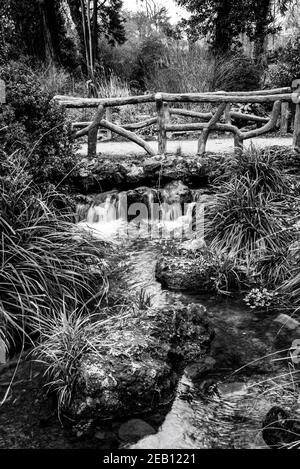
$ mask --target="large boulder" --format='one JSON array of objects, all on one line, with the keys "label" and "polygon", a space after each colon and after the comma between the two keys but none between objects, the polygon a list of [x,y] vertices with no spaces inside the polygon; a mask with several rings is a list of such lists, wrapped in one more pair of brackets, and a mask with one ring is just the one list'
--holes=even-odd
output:
[{"label": "large boulder", "polygon": [[186,365],[205,358],[209,351],[214,334],[207,320],[205,307],[198,305],[186,305],[178,304],[155,309],[147,309],[143,311],[138,311],[123,319],[115,319],[113,326],[108,331],[105,338],[105,345],[100,343],[98,349],[85,354],[81,359],[73,398],[70,405],[65,410],[69,417],[78,422],[91,421],[95,422],[110,419],[120,419],[152,411],[158,406],[170,400],[175,392],[178,381]]},{"label": "large boulder", "polygon": [[213,277],[215,273],[215,268],[207,256],[199,254],[196,258],[191,258],[180,256],[161,256],[158,261],[156,267],[156,278],[166,289],[177,291],[185,291],[210,292],[214,291],[215,287]]},{"label": "large boulder", "polygon": [[185,291],[199,293],[215,293],[225,290],[234,292],[238,291],[243,287],[247,287],[251,281],[250,274],[245,268],[243,264],[238,262],[235,258],[211,249],[207,246],[203,237],[200,232],[193,237],[179,244],[175,243],[166,244],[163,248],[162,253],[159,257],[155,268],[156,279],[162,284],[164,288],[175,291]]},{"label": "large boulder", "polygon": [[87,193],[112,190],[111,189],[117,187],[125,190],[130,188],[147,185],[152,186],[164,185],[170,182],[180,180],[185,184],[203,187],[220,175],[224,169],[224,165],[220,164],[224,161],[224,156],[218,155],[211,155],[207,158],[192,157],[190,156],[184,157],[176,155],[156,156],[151,158],[147,157],[126,156],[119,158],[101,155],[94,159],[82,158],[76,171],[71,176],[73,184],[77,190]]}]

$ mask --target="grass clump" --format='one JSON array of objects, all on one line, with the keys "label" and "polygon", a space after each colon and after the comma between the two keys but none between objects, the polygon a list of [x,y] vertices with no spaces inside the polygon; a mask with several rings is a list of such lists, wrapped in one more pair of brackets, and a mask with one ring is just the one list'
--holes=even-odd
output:
[{"label": "grass clump", "polygon": [[75,218],[73,209],[65,198],[53,190],[42,193],[24,169],[24,163],[20,154],[16,153],[1,160],[0,188],[1,192],[0,203],[1,214],[0,219],[1,244],[0,261],[0,327],[10,338],[10,345],[25,333],[32,339],[37,319],[54,316],[64,305],[67,312],[80,308],[83,313],[96,309],[108,288],[107,274],[108,264],[105,258],[110,248],[106,243],[94,239],[87,233],[80,230],[74,223]]},{"label": "grass clump", "polygon": [[282,152],[269,149],[258,149],[251,145],[249,149],[244,150],[242,154],[227,158],[220,163],[220,170],[221,176],[217,179],[216,184],[222,183],[231,180],[235,177],[248,177],[249,181],[253,182],[257,193],[262,193],[266,195],[271,194],[285,194],[289,193],[290,188],[292,181],[285,172],[284,161],[282,157]]},{"label": "grass clump", "polygon": [[293,291],[297,297],[298,269],[295,253],[295,244],[297,240],[297,227],[295,223],[299,218],[299,198],[292,175],[286,171],[282,155],[273,150],[257,150],[253,146],[241,155],[235,156],[228,161],[223,163],[223,169],[218,179],[219,187],[215,185],[217,192],[215,202],[207,209],[206,241],[212,250],[224,252],[230,258],[236,259],[241,266],[247,266],[247,270],[252,279],[252,288],[255,284],[272,292],[286,282]]},{"label": "grass clump", "polygon": [[248,176],[236,176],[229,182],[224,183],[218,193],[215,204],[211,206],[208,215],[210,220],[207,226],[206,235],[214,248],[225,249],[233,255],[245,258],[245,254],[258,250],[265,251],[269,249],[276,250],[281,249],[291,238],[289,221],[290,217],[286,206],[283,201],[278,200],[278,194],[269,192],[268,195],[258,190],[258,180],[253,180]]}]

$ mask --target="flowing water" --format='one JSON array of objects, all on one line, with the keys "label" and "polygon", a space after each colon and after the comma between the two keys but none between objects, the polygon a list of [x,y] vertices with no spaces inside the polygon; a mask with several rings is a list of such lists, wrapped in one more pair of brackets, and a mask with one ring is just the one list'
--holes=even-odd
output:
[{"label": "flowing water", "polygon": [[265,446],[260,434],[262,419],[277,398],[275,374],[286,373],[283,362],[273,360],[277,352],[289,346],[277,333],[272,316],[256,314],[245,307],[241,299],[222,298],[164,291],[155,278],[155,265],[161,250],[161,236],[153,237],[153,227],[159,230],[154,232],[172,237],[192,225],[194,204],[190,204],[183,215],[180,204],[170,205],[167,200],[162,201],[159,218],[155,212],[152,193],[150,190],[148,200],[147,218],[144,213],[128,224],[124,207],[125,194],[110,196],[101,204],[89,207],[80,223],[83,228],[90,230],[98,236],[113,240],[123,245],[127,250],[130,268],[126,280],[131,290],[143,290],[150,295],[154,305],[174,302],[179,300],[184,303],[199,303],[206,306],[211,323],[217,335],[212,345],[211,355],[207,360],[207,369],[203,370],[203,363],[195,364],[187,368],[179,384],[176,398],[170,411],[156,434],[146,437],[131,447],[144,449],[231,448],[255,448]]}]

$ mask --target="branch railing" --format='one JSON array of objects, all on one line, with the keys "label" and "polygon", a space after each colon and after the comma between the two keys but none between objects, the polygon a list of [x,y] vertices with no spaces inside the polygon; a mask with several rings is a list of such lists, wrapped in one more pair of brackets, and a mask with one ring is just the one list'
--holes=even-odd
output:
[{"label": "branch railing", "polygon": [[[279,124],[282,134],[287,133],[292,104],[296,107],[295,113],[293,147],[300,150],[300,107],[299,90],[296,91],[289,87],[269,90],[263,90],[247,92],[233,92],[195,93],[177,94],[161,93],[127,97],[100,99],[102,98],[86,98],[63,96],[58,96],[54,98],[59,104],[69,109],[97,108],[96,114],[92,122],[73,122],[74,139],[88,135],[88,153],[90,157],[95,157],[97,152],[97,137],[99,128],[103,128],[135,143],[143,148],[149,155],[153,156],[157,154],[148,142],[134,132],[155,125],[157,129],[158,139],[158,154],[166,154],[167,149],[168,133],[201,131],[198,143],[198,155],[205,155],[208,138],[212,131],[219,131],[233,134],[235,151],[241,151],[245,140],[265,134],[275,129]],[[111,115],[111,108],[132,105],[146,104],[153,102],[156,106],[156,116],[140,122],[126,124],[121,126],[111,122],[104,116]],[[241,113],[231,110],[232,105],[244,103],[273,103],[273,108],[269,118]],[[205,113],[170,106],[177,103],[190,103],[199,104],[203,103],[218,104],[217,110],[213,113],[209,112]],[[231,122],[236,119],[252,122],[262,126],[251,130],[240,129]],[[172,116],[186,117],[200,120],[195,123],[172,123]]]}]

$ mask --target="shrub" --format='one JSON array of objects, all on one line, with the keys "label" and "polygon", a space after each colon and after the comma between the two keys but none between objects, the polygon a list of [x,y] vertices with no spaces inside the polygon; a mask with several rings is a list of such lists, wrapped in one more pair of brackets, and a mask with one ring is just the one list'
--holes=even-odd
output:
[{"label": "shrub", "polygon": [[278,62],[270,67],[269,72],[267,79],[272,86],[280,87],[285,86],[291,86],[292,81],[295,79],[300,78],[300,64],[299,60],[300,50],[300,33],[295,38],[290,39],[286,46],[280,51],[278,55]]},{"label": "shrub", "polygon": [[251,59],[241,54],[236,54],[217,58],[216,61],[213,82],[213,87],[215,90],[232,91],[250,91],[259,89],[260,85],[260,70]]},{"label": "shrub", "polygon": [[34,177],[36,183],[42,183],[46,182],[59,183],[76,165],[71,136],[71,127],[61,107],[52,101],[52,96],[42,88],[38,78],[24,63],[13,63],[0,67],[0,78],[5,81],[7,90],[7,105],[4,112],[0,117],[0,128],[7,128],[0,133],[0,142],[4,151],[9,152],[19,149],[27,152],[28,162],[27,168]]},{"label": "shrub", "polygon": [[146,89],[149,83],[148,82],[152,75],[154,70],[158,68],[166,68],[167,64],[165,63],[166,51],[166,47],[164,43],[159,36],[153,35],[144,39],[144,40],[140,45],[139,49],[137,53],[136,61],[132,71],[132,79],[131,81],[136,83],[136,88]]},{"label": "shrub", "polygon": [[269,68],[266,80],[266,85],[269,87],[283,87],[290,86],[294,78],[292,74],[291,68],[289,64],[283,62],[279,62],[275,64],[272,64]]},{"label": "shrub", "polygon": [[147,80],[147,88],[151,90],[175,93],[207,92],[211,89],[212,85],[214,66],[214,62],[207,52],[200,47],[196,45],[192,48],[186,49],[169,45],[165,52],[164,59],[165,67],[156,66]]},{"label": "shrub", "polygon": [[269,289],[275,289],[280,288],[282,284],[291,281],[291,272],[293,272],[294,282],[291,288],[297,296],[297,280],[299,271],[294,253],[297,230],[294,220],[299,220],[299,197],[292,179],[284,170],[286,162],[281,151],[278,159],[278,149],[258,151],[253,146],[249,150],[224,162],[223,173],[218,179],[218,193],[214,204],[210,205],[207,211],[206,239],[210,242],[210,248],[214,250],[224,250],[229,259],[236,257],[239,265],[245,266],[253,282]]},{"label": "shrub", "polygon": [[250,293],[246,296],[244,300],[247,305],[252,309],[254,309],[269,308],[278,304],[278,293],[269,291],[265,288],[254,288],[256,289],[252,289]]}]

